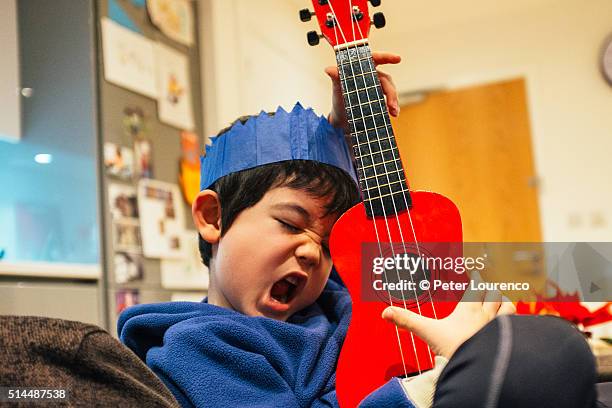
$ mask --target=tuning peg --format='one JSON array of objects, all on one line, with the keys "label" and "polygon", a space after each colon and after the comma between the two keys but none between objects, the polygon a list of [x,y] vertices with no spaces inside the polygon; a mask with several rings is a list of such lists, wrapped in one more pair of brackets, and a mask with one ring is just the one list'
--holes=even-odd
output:
[{"label": "tuning peg", "polygon": [[320,34],[319,34],[315,31],[309,31],[307,34],[307,38],[309,45],[314,46],[319,44],[319,40],[321,36]]},{"label": "tuning peg", "polygon": [[328,4],[328,0],[318,0],[320,6],[321,5],[326,5]]},{"label": "tuning peg", "polygon": [[302,22],[306,22],[311,20],[311,18],[315,13],[310,11],[309,9],[303,9],[299,11],[299,15],[300,19]]},{"label": "tuning peg", "polygon": [[369,0],[371,4],[373,7],[377,7],[381,5],[381,0]]},{"label": "tuning peg", "polygon": [[373,16],[372,24],[377,28],[381,28],[385,26],[386,24],[386,20],[383,13],[381,12],[377,12],[379,13],[375,13]]}]

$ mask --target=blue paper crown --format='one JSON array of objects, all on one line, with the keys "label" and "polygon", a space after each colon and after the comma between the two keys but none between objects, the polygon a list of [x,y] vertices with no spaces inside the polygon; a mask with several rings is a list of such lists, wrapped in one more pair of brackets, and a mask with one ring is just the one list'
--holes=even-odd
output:
[{"label": "blue paper crown", "polygon": [[237,122],[225,133],[213,139],[212,144],[206,147],[206,155],[201,158],[201,190],[208,188],[218,179],[231,173],[263,165],[290,160],[311,160],[334,166],[343,170],[351,176],[357,185],[357,180],[350,153],[346,144],[343,131],[335,128],[322,116],[318,116],[311,108],[305,109],[298,102],[290,113],[286,112],[282,107],[278,108],[273,117],[262,111],[258,116],[251,117],[245,124]]}]

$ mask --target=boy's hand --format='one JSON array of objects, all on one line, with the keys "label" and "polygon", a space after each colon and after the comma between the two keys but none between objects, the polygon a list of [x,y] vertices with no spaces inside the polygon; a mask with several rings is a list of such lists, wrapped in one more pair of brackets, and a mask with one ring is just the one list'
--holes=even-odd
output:
[{"label": "boy's hand", "polygon": [[[346,128],[347,124],[346,112],[342,95],[340,80],[337,66],[330,66],[325,69],[326,74],[332,79],[332,110],[328,118],[329,122],[335,127]],[[395,117],[398,116],[400,110],[399,107],[397,91],[390,75],[378,69],[377,70],[383,92],[385,96],[389,114]],[[377,66],[385,64],[396,64],[401,61],[401,57],[395,54],[380,52],[374,52],[372,55],[375,65]]]},{"label": "boy's hand", "polygon": [[[447,317],[439,320],[428,318],[398,307],[389,307],[383,311],[382,317],[401,328],[411,331],[425,341],[436,355],[440,355],[449,359],[453,355],[457,348],[498,315],[505,314],[513,314],[516,310],[514,305],[497,291],[473,291],[468,289],[454,311]],[[472,279],[480,281],[480,276],[476,274]]]}]

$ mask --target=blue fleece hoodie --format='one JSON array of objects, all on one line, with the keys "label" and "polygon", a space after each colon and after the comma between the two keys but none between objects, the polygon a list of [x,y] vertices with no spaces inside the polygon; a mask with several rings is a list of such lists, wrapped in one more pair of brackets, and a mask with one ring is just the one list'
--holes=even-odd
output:
[{"label": "blue fleece hoodie", "polygon": [[[350,322],[351,304],[350,296],[344,287],[330,280],[317,302],[292,316],[285,322],[263,317],[249,317],[234,311],[205,303],[178,302],[140,305],[128,309],[119,317],[118,330],[121,341],[131,349],[158,375],[184,407],[338,407],[335,386],[335,372],[338,356]],[[362,403],[361,407],[388,406],[413,408],[396,378],[373,393]]]}]

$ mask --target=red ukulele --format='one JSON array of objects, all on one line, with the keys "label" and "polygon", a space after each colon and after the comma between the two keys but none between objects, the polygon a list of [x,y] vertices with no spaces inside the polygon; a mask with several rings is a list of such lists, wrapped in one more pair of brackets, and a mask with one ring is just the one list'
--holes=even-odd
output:
[{"label": "red ukulele", "polygon": [[[339,404],[343,407],[354,407],[371,392],[393,377],[417,374],[432,367],[434,358],[427,345],[417,337],[383,320],[380,313],[390,304],[433,318],[445,318],[454,308],[463,291],[446,291],[434,287],[434,281],[461,280],[450,268],[442,265],[440,261],[462,256],[462,229],[459,211],[450,200],[436,193],[409,190],[384,98],[367,39],[371,23],[380,29],[385,23],[383,13],[377,13],[370,19],[367,0],[313,0],[314,13],[306,9],[299,12],[303,22],[316,15],[323,35],[335,50],[363,201],[341,216],[333,228],[330,244],[334,264],[350,293],[353,302],[352,319],[338,363],[336,384]],[[313,46],[319,42],[320,35],[313,31],[308,33],[308,42]],[[373,6],[378,6],[380,1],[370,0]]]}]

